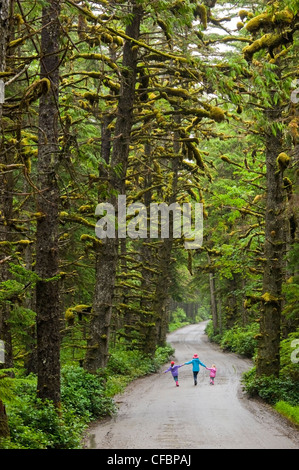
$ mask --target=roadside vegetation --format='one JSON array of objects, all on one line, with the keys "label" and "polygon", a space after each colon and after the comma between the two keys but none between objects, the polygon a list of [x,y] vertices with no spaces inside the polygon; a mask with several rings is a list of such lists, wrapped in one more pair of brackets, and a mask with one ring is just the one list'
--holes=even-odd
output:
[{"label": "roadside vegetation", "polygon": [[[168,331],[209,318],[208,335],[224,349],[253,359],[254,367],[244,377],[244,387],[296,421],[298,416],[299,260],[299,145],[298,86],[299,0],[255,1],[241,0],[232,4],[224,0],[41,0],[0,0],[0,446],[7,448],[76,448],[87,422],[115,413],[113,399],[132,379],[154,372],[173,354],[166,341]],[[167,217],[149,229],[150,209],[168,207]],[[202,243],[193,243],[202,232],[191,229],[198,221],[195,206],[203,217]],[[181,209],[192,208],[187,218],[190,230],[185,230]],[[119,200],[126,201],[124,216],[118,206]],[[175,211],[168,208],[179,205],[180,224]],[[104,216],[102,203],[112,211]]]},{"label": "roadside vegetation", "polygon": [[[281,342],[281,367],[279,377],[271,376],[265,376],[257,377],[255,365],[247,372],[243,374],[242,383],[245,391],[252,397],[259,397],[272,406],[280,413],[294,424],[299,426],[299,371],[298,362],[294,353],[294,343],[299,344],[299,332],[293,333],[289,338]],[[224,351],[230,351],[245,357],[253,359],[254,364],[257,352],[257,340],[256,336],[259,330],[258,325],[254,323],[244,327],[236,326],[231,329],[224,331],[223,334],[213,335],[213,328],[211,321],[207,327],[206,331],[211,341],[217,342]],[[293,356],[294,360],[290,360]]]}]

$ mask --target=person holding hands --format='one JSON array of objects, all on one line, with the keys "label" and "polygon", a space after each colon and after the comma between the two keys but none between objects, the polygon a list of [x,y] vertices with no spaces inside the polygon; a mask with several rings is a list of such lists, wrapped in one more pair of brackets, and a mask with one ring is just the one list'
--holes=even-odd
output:
[{"label": "person holding hands", "polygon": [[188,362],[185,362],[184,366],[185,365],[192,364],[192,368],[194,381],[194,385],[197,385],[197,376],[199,372],[200,368],[199,366],[201,365],[206,368],[206,367],[199,359],[197,354],[194,354],[192,360]]},{"label": "person holding hands", "polygon": [[178,379],[178,369],[184,365],[185,364],[179,365],[175,365],[175,362],[173,361],[171,361],[171,365],[168,369],[163,372],[166,373],[170,371],[171,371],[173,377],[177,387],[179,386]]}]

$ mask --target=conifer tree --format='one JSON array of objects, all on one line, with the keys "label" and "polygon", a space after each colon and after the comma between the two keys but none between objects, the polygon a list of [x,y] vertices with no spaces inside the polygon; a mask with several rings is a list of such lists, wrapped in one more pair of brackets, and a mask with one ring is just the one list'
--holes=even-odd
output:
[{"label": "conifer tree", "polygon": [[59,202],[58,173],[59,152],[58,139],[59,107],[58,103],[59,87],[59,66],[60,62],[59,49],[60,26],[59,22],[60,0],[51,0],[42,10],[42,21],[40,61],[40,86],[44,87],[39,106],[39,121],[37,182],[38,186],[37,205],[37,211],[40,215],[37,220],[36,237],[36,272],[39,277],[36,286],[37,342],[37,356],[38,394],[40,398],[52,400],[57,405],[60,401],[60,322],[59,299],[59,282],[57,278],[59,271],[58,236],[59,218]]}]

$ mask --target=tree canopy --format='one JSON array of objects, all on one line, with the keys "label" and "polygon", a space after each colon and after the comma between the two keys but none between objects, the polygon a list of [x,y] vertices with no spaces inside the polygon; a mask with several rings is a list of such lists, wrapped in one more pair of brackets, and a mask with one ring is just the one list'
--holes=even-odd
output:
[{"label": "tree canopy", "polygon": [[[50,400],[58,408],[61,401],[61,366],[75,362],[91,375],[108,368],[112,349],[117,346],[153,358],[158,348],[165,346],[170,321],[181,316],[192,322],[211,318],[211,338],[220,342],[230,331],[250,331],[254,343],[257,377],[280,377],[286,369],[295,382],[298,378],[297,362],[291,360],[291,340],[298,338],[298,236],[299,232],[298,193],[298,31],[299,27],[298,4],[295,0],[229,3],[222,0],[86,1],[76,0],[33,2],[26,0],[2,0],[0,7],[0,318],[0,339],[6,348],[0,381],[0,437],[9,433],[4,403],[17,369],[37,375],[36,392],[40,400]],[[169,234],[163,238],[161,226],[155,237],[144,231],[135,211],[126,217],[136,236],[99,239],[96,230],[99,219],[95,210],[102,202],[116,208],[119,196],[125,197],[127,206],[139,203],[146,211],[146,228],[151,204],[203,205],[203,242],[194,249],[186,249],[187,235],[174,236],[174,212],[169,212]],[[284,363],[288,343],[289,363]]]}]

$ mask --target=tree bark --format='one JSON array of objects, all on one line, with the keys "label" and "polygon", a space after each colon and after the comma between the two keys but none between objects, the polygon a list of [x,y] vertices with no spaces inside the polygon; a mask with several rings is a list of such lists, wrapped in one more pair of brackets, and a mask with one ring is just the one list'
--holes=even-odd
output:
[{"label": "tree bark", "polygon": [[59,41],[60,29],[59,22],[60,0],[50,0],[43,9],[42,17],[41,50],[41,64],[40,79],[46,82],[48,89],[40,98],[39,115],[38,172],[38,186],[37,209],[42,215],[37,221],[36,246],[36,271],[40,278],[36,286],[37,339],[38,375],[38,397],[51,400],[58,405],[60,401],[60,330],[59,307],[59,284],[57,279],[49,280],[58,274],[59,263],[58,254],[59,198],[59,190],[57,181],[58,147],[58,98],[59,76]]},{"label": "tree bark", "polygon": [[5,406],[1,400],[0,401],[0,438],[7,437],[11,434],[10,433],[8,425],[8,420],[7,418]]},{"label": "tree bark", "polygon": [[[0,241],[9,242],[11,239],[11,230],[9,222],[12,217],[12,195],[13,177],[11,172],[3,172],[0,175]],[[0,4],[0,72],[4,72],[6,68],[6,51],[9,33],[10,0],[3,0]],[[4,341],[5,347],[5,364],[0,364],[0,368],[8,368],[13,367],[12,349],[10,329],[8,323],[10,311],[8,304],[2,304],[0,312],[0,340]],[[0,282],[7,281],[9,278],[8,264],[5,260],[0,266]],[[5,150],[1,141],[0,163],[5,165],[10,163],[11,156]],[[2,123],[2,111],[4,99],[4,82],[0,79],[1,92],[0,109],[0,123]],[[10,253],[8,248],[1,248],[1,259],[9,258]]]},{"label": "tree bark", "polygon": [[[278,155],[282,152],[281,143],[282,135],[279,131],[274,136],[269,128],[266,143],[266,173],[267,193],[265,223],[265,241],[264,250],[265,260],[263,280],[262,310],[257,361],[257,375],[278,376],[280,367],[280,353],[282,285],[283,277],[283,258],[285,251],[284,222],[285,218],[285,205],[283,189],[283,168],[280,168],[277,159]],[[280,109],[277,107],[268,112],[269,123],[272,124],[281,117]]]},{"label": "tree bark", "polygon": [[[210,300],[212,319],[214,333],[220,332],[219,331],[218,319],[217,302],[216,292],[215,279],[215,275],[211,270],[209,273],[209,280],[210,296]],[[209,265],[211,265],[211,259],[209,253],[207,253],[208,261]]]},{"label": "tree bark", "polygon": [[[0,208],[1,212],[0,225],[0,241],[8,241],[8,229],[6,217],[11,213],[12,202],[11,197],[8,196],[8,187],[11,182],[11,174],[6,175],[4,174],[0,176]],[[3,0],[0,4],[0,72],[5,71],[6,65],[6,52],[9,30],[9,22],[10,0]],[[11,337],[8,322],[9,308],[5,305],[1,308],[0,315],[0,340],[4,342],[5,348],[5,362],[0,364],[0,368],[9,368],[13,366],[12,359]],[[0,399],[0,437],[5,437],[9,436],[9,430],[7,417],[4,404]],[[1,262],[0,282],[7,280],[8,276],[7,264]],[[0,102],[0,125],[2,122],[2,111],[3,99],[1,99]],[[0,84],[1,88],[1,97],[4,98],[4,89],[3,82]],[[6,163],[5,156],[3,163]],[[4,258],[6,257],[6,253],[4,253]]]},{"label": "tree bark", "polygon": [[[118,258],[118,239],[116,234],[116,238],[105,238],[102,247],[98,248],[96,255],[96,278],[87,354],[85,360],[85,367],[88,371],[93,373],[99,368],[106,367],[108,360],[108,350],[112,309],[115,286],[115,281]],[[137,72],[137,49],[132,41],[128,40],[124,44],[120,95],[118,103],[117,116],[108,178],[110,195],[106,201],[117,207],[117,195],[125,195],[125,181],[129,152],[130,137],[133,121],[133,106],[135,98],[135,88]],[[132,18],[130,23],[126,28],[126,35],[134,39],[138,39],[140,32],[140,27],[142,15],[142,7],[136,2],[132,2]]]}]

